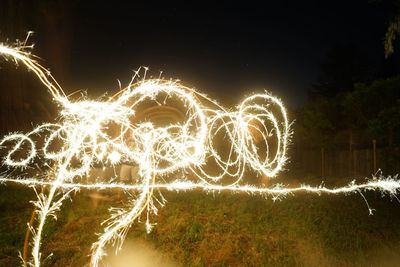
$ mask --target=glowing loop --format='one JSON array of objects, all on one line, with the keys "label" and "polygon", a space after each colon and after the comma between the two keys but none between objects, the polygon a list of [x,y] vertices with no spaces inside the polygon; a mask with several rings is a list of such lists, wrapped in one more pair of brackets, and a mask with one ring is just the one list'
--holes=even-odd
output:
[{"label": "glowing loop", "polygon": [[[97,266],[104,253],[104,247],[107,243],[117,240],[122,241],[129,226],[146,210],[147,215],[146,226],[150,231],[149,213],[156,213],[157,209],[153,202],[153,190],[158,185],[157,178],[182,170],[189,171],[206,184],[223,182],[223,177],[233,177],[234,181],[229,183],[230,187],[241,181],[246,167],[272,177],[281,169],[286,159],[285,153],[289,135],[289,126],[284,107],[278,99],[268,94],[261,94],[250,97],[243,101],[236,112],[227,111],[215,101],[196,91],[172,81],[166,81],[159,79],[143,80],[136,84],[130,83],[128,87],[114,97],[104,102],[83,100],[72,103],[66,96],[61,88],[51,75],[20,48],[15,49],[0,45],[0,53],[23,63],[38,76],[61,108],[60,123],[41,125],[28,134],[14,134],[3,139],[1,143],[16,141],[15,145],[6,157],[4,163],[9,166],[26,166],[38,155],[33,138],[45,131],[49,132],[43,146],[43,161],[47,159],[52,167],[48,174],[55,176],[47,195],[40,195],[36,205],[39,209],[38,216],[38,227],[34,232],[31,265],[40,266],[40,240],[47,216],[54,216],[66,195],[60,189],[86,175],[97,164],[117,164],[121,162],[136,163],[139,167],[139,186],[140,194],[133,200],[130,208],[113,215],[106,226],[103,234],[93,246],[92,265]],[[170,99],[184,107],[184,120],[161,126],[145,121],[137,121],[137,114],[141,104],[147,101],[158,101],[159,97],[164,97],[164,103]],[[229,153],[225,156],[215,145],[214,136],[221,132],[226,133]],[[29,145],[28,154],[23,160],[11,160],[25,143]],[[210,161],[215,161],[219,170],[219,174],[212,174],[205,168]],[[277,143],[276,152],[272,152],[267,139],[273,134]],[[256,144],[261,141],[266,149],[263,159],[259,154]],[[279,117],[269,110],[270,105],[278,108]],[[117,134],[109,134],[111,124],[116,130]],[[266,121],[270,122],[271,130],[266,125]],[[275,156],[270,160],[270,154]],[[123,190],[129,190],[122,185]]]},{"label": "glowing loop", "polygon": [[[255,172],[272,178],[281,170],[287,160],[286,151],[290,136],[290,126],[285,108],[279,99],[267,93],[254,95],[247,98],[238,106],[237,111],[227,110],[212,99],[192,89],[175,82],[159,79],[141,80],[136,84],[130,83],[128,87],[106,101],[92,101],[84,100],[71,102],[53,77],[24,51],[22,47],[13,48],[0,45],[0,54],[25,64],[41,81],[61,108],[59,124],[43,124],[27,134],[11,134],[0,141],[0,146],[11,143],[15,144],[4,157],[4,164],[13,167],[26,167],[39,154],[34,141],[37,136],[47,132],[42,151],[44,155],[41,159],[45,166],[51,166],[45,175],[54,179],[0,178],[0,182],[15,182],[27,185],[48,187],[47,193],[40,193],[36,203],[37,227],[31,227],[33,238],[31,259],[26,265],[39,267],[41,263],[40,250],[43,230],[48,217],[55,217],[64,200],[72,191],[80,188],[95,189],[110,189],[117,188],[127,191],[136,190],[139,194],[130,199],[131,203],[127,209],[114,209],[109,220],[106,221],[104,231],[92,248],[91,266],[98,266],[105,253],[105,246],[110,243],[120,247],[131,224],[142,215],[146,214],[146,228],[149,232],[152,227],[148,216],[157,213],[157,203],[162,206],[166,200],[157,198],[154,194],[154,190],[162,189],[177,190],[199,189],[220,191],[224,190],[271,195],[275,199],[281,196],[300,191],[331,194],[357,192],[364,190],[378,190],[395,196],[400,188],[400,182],[391,178],[376,179],[360,185],[352,184],[342,188],[330,189],[323,187],[312,187],[304,185],[297,188],[287,189],[278,185],[271,188],[265,188],[238,184],[244,180],[245,171],[251,169]],[[99,164],[119,164],[121,161],[139,165],[138,184],[123,184],[112,181],[112,177],[99,183],[89,184],[83,182],[81,178],[89,173],[92,168]],[[150,121],[138,119],[142,104],[149,101],[164,105],[168,100],[182,106],[183,120],[160,126]],[[178,179],[179,175],[198,178],[200,182]],[[168,175],[173,175],[173,181],[166,181]],[[23,149],[26,156],[19,156]]]},{"label": "glowing loop", "polygon": [[[6,142],[12,141],[16,141],[16,143],[13,148],[7,155],[5,158],[4,163],[7,165],[16,167],[21,166],[25,166],[31,162],[36,155],[36,150],[34,142],[28,137],[26,135],[20,134],[14,134],[6,137],[0,142],[0,146]],[[15,160],[11,158],[21,149],[21,146],[25,143],[29,144],[28,153],[25,159]]]}]

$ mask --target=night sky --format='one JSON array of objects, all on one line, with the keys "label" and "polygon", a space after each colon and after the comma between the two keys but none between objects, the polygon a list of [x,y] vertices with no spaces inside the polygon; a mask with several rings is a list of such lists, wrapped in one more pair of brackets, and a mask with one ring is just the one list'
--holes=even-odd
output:
[{"label": "night sky", "polygon": [[[74,89],[87,89],[89,94],[116,90],[118,86],[117,79],[121,80],[122,84],[129,82],[133,70],[145,65],[150,68],[149,75],[158,76],[160,70],[165,78],[177,78],[187,85],[193,86],[224,102],[235,103],[245,94],[259,90],[267,89],[280,96],[292,106],[299,106],[305,102],[310,85],[316,78],[320,63],[327,51],[336,45],[353,44],[368,54],[372,60],[379,61],[384,59],[383,40],[388,19],[382,3],[378,1],[317,1],[313,2],[295,1],[271,1],[260,4],[244,1],[238,3],[208,4],[202,2],[183,4],[151,2],[147,4],[133,1],[106,1],[99,3],[92,1],[75,1],[64,10],[62,4],[52,8],[52,12],[63,12],[68,14],[68,62],[68,74],[64,80],[65,84]],[[32,40],[40,46],[45,46],[40,27],[32,29],[38,34]],[[44,62],[51,66],[51,62]]]}]

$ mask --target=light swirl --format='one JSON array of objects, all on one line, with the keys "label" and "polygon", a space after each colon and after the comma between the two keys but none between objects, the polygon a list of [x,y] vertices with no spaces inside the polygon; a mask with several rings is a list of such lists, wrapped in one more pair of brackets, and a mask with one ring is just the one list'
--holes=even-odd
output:
[{"label": "light swirl", "polygon": [[[67,97],[54,78],[21,47],[0,46],[0,53],[7,59],[22,63],[38,77],[60,107],[60,117],[59,122],[43,124],[26,134],[18,133],[6,136],[0,142],[0,146],[10,147],[4,158],[4,165],[15,168],[27,166],[37,159],[48,169],[41,175],[52,179],[44,179],[40,177],[1,177],[0,182],[12,182],[34,186],[48,186],[46,193],[39,193],[35,205],[37,209],[37,227],[31,227],[33,237],[31,258],[28,264],[39,267],[41,263],[41,242],[43,230],[48,217],[55,217],[63,202],[72,191],[82,188],[97,190],[118,188],[127,191],[138,191],[136,197],[130,197],[130,205],[124,209],[115,209],[105,224],[104,231],[92,248],[91,266],[98,266],[105,254],[105,246],[111,243],[121,246],[127,232],[134,221],[146,215],[146,230],[151,231],[150,215],[157,213],[156,203],[164,204],[154,197],[154,190],[185,190],[196,189],[256,193],[271,195],[274,199],[299,191],[330,194],[357,192],[364,190],[378,190],[395,196],[400,187],[400,183],[394,178],[379,178],[364,184],[351,184],[345,187],[334,189],[319,187],[302,186],[297,188],[284,188],[278,185],[268,188],[247,185],[245,174],[250,170],[259,176],[275,177],[287,161],[287,148],[291,133],[285,107],[279,99],[268,93],[256,94],[247,98],[234,110],[228,110],[209,97],[176,81],[157,79],[137,79],[138,72],[127,87],[114,96],[102,101],[79,100],[73,101]],[[117,182],[111,177],[96,183],[87,183],[85,178],[94,167],[99,165],[117,165],[123,162],[139,166],[137,184],[126,184]],[[149,102],[160,106],[177,105],[183,115],[180,120],[160,123],[140,118],[139,114],[147,111],[142,107]],[[46,136],[42,146],[38,146],[40,137]]]}]

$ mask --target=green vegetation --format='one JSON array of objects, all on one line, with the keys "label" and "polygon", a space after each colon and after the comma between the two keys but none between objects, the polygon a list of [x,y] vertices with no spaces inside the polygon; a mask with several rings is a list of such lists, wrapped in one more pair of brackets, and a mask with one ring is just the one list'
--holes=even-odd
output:
[{"label": "green vegetation", "polygon": [[[392,266],[400,260],[400,204],[387,197],[382,199],[379,194],[371,193],[365,194],[370,204],[376,211],[374,216],[369,216],[367,207],[360,196],[356,194],[347,196],[320,196],[301,194],[277,202],[257,196],[227,193],[215,194],[207,194],[203,192],[189,192],[183,193],[167,192],[163,194],[168,201],[167,205],[159,210],[159,215],[152,220],[157,223],[152,233],[146,235],[143,224],[136,223],[128,234],[127,240],[142,239],[158,249],[167,257],[184,266],[363,266],[367,265]],[[45,261],[45,266],[83,266],[89,261],[90,246],[102,228],[100,222],[108,217],[107,207],[114,203],[104,201],[95,207],[88,196],[89,192],[83,191],[73,196],[73,202],[66,202],[58,220],[47,225],[43,253],[44,257],[53,251],[54,255]],[[27,202],[35,197],[31,189],[7,186],[1,188],[0,197],[1,214],[0,229],[0,266],[19,266],[18,249],[22,251],[26,225],[33,207]],[[113,198],[113,192],[103,193]]]},{"label": "green vegetation", "polygon": [[[306,175],[315,175],[335,177],[346,177],[368,176],[380,169],[386,174],[397,174],[400,169],[400,82],[400,76],[396,76],[377,80],[371,82],[357,83],[350,87],[343,89],[339,87],[332,89],[336,85],[328,82],[341,74],[335,72],[329,75],[325,74],[324,82],[315,87],[314,93],[319,93],[295,114],[294,134],[293,141],[294,147],[290,154],[294,162],[298,162],[305,158],[314,158],[309,163],[304,162],[299,166]],[[297,177],[296,167],[290,168]],[[320,166],[318,170],[314,166],[316,162]],[[346,168],[346,172],[339,171]],[[348,79],[350,84],[352,76]],[[314,157],[317,152],[319,157]]]},{"label": "green vegetation", "polygon": [[[298,112],[295,133],[298,137],[297,143],[302,146],[312,146],[332,148],[348,147],[350,145],[361,147],[370,147],[373,139],[377,141],[379,146],[390,147],[398,146],[400,142],[399,138],[400,124],[400,76],[396,76],[390,78],[377,80],[369,84],[361,83],[355,84],[353,89],[344,93],[339,93],[334,96],[322,96],[314,99],[308,103]],[[342,138],[347,135],[349,138]],[[351,144],[347,143],[350,139]]]}]

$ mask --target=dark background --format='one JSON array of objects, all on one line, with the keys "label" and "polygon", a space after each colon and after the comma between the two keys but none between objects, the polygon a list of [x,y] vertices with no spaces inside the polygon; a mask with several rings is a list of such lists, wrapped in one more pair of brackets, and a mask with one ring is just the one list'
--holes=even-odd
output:
[{"label": "dark background", "polygon": [[[291,163],[290,170],[302,169],[294,176],[368,176],[379,168],[390,174],[398,173],[400,158],[399,146],[400,140],[400,85],[399,70],[400,52],[394,39],[394,53],[385,58],[385,35],[390,26],[397,26],[396,19],[400,20],[399,1],[268,1],[261,3],[251,1],[210,3],[202,2],[191,3],[130,1],[75,1],[52,0],[30,1],[2,0],[0,4],[0,41],[10,44],[25,39],[28,31],[36,32],[27,43],[35,43],[34,53],[41,58],[40,63],[49,68],[67,93],[87,92],[88,96],[94,98],[109,92],[113,94],[119,89],[118,79],[126,86],[139,66],[149,66],[148,76],[158,76],[162,70],[164,78],[180,79],[185,85],[192,86],[232,108],[247,94],[265,89],[282,98],[289,108],[294,131],[293,142],[290,151]],[[0,64],[0,133],[32,129],[32,125],[56,119],[57,109],[46,90],[25,70],[3,60]],[[372,146],[375,139],[375,153]]]},{"label": "dark background", "polygon": [[83,89],[94,95],[119,88],[116,79],[127,83],[132,75],[132,70],[142,66],[150,67],[150,74],[157,76],[161,70],[166,78],[177,78],[230,104],[236,103],[244,94],[266,88],[295,108],[305,104],[310,86],[317,78],[320,65],[328,51],[335,47],[352,45],[366,56],[371,64],[378,66],[384,63],[383,41],[392,5],[384,1],[269,1],[262,3],[249,1],[234,3],[227,1],[214,4],[201,2],[191,3],[157,2],[133,1],[23,1],[3,0],[0,4],[1,15],[0,36],[2,40],[24,39],[27,31],[31,30],[37,33],[29,40],[37,45],[34,52],[44,59],[43,64],[50,67],[54,75],[68,91]]}]

